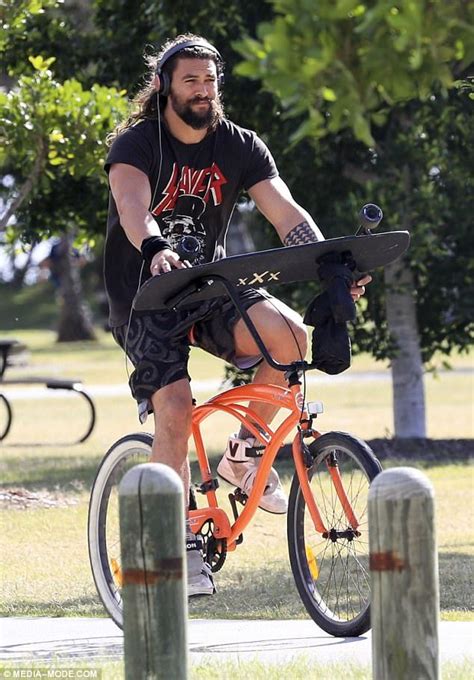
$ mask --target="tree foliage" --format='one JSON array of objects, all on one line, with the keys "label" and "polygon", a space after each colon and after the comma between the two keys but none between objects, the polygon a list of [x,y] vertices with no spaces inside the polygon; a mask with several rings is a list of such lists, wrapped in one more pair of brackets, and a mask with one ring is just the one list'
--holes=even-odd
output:
[{"label": "tree foliage", "polygon": [[[51,13],[57,11],[59,2],[30,0],[8,5],[4,24],[12,30],[2,33],[3,48],[8,60],[8,73],[3,75],[2,82],[8,86],[0,92],[0,118],[2,122],[0,133],[0,159],[4,175],[11,176],[7,185],[3,181],[6,208],[1,218],[0,229],[7,230],[6,239],[13,243],[33,243],[50,234],[61,234],[64,242],[70,245],[74,239],[91,239],[94,232],[103,232],[103,224],[98,223],[99,214],[103,216],[107,193],[106,182],[102,169],[106,135],[125,114],[127,104],[123,92],[98,84],[83,85],[76,77],[55,78],[51,68],[57,57],[51,54],[52,45],[45,41],[38,27],[43,19],[42,11],[46,5]],[[79,273],[67,247],[60,257],[61,282],[59,292],[62,301],[59,320],[58,341],[92,339],[94,333],[83,298]],[[67,27],[60,14],[53,14],[45,36],[56,34],[64,41],[67,37]],[[33,51],[33,46],[41,47],[39,52]],[[61,58],[58,63],[63,65],[65,60]]]},{"label": "tree foliage", "polygon": [[[327,180],[333,182],[324,201],[331,200],[333,218],[342,226],[364,201],[378,202],[386,212],[385,228],[409,228],[413,238],[408,260],[413,271],[423,359],[427,362],[438,348],[448,353],[454,347],[466,347],[472,340],[472,297],[468,292],[472,284],[472,238],[469,232],[472,209],[472,149],[473,119],[467,113],[472,104],[472,86],[465,77],[474,55],[473,6],[466,3],[445,3],[437,0],[403,1],[396,3],[322,0],[316,4],[302,0],[273,0],[276,19],[259,25],[256,38],[249,36],[235,45],[245,59],[237,68],[238,73],[261,80],[263,87],[279,96],[286,118],[300,122],[292,137],[296,149],[302,140],[309,140],[317,166],[322,153],[327,170]],[[385,319],[385,291],[380,281],[371,286],[371,294],[356,331],[356,345],[379,357],[392,356],[394,346]],[[342,185],[345,196],[339,200],[337,184]]]},{"label": "tree foliage", "polygon": [[[3,120],[1,160],[4,170],[14,175],[16,191],[12,205],[16,211],[22,207],[17,199],[30,198],[35,194],[48,195],[56,182],[61,182],[66,175],[75,181],[92,176],[100,178],[105,150],[105,139],[119,113],[123,114],[126,106],[122,92],[94,84],[90,90],[85,90],[77,80],[71,78],[61,83],[55,80],[50,67],[55,57],[46,59],[39,56],[30,59],[33,71],[32,75],[21,75],[16,87],[9,91],[0,93],[0,116]],[[60,227],[60,216],[68,213],[68,204],[56,206],[58,226]]]},{"label": "tree foliage", "polygon": [[276,16],[274,21],[259,24],[256,39],[250,37],[235,46],[246,59],[237,69],[238,74],[261,78],[265,88],[277,95],[289,116],[304,116],[304,121],[293,134],[295,142],[307,135],[314,139],[350,127],[356,138],[369,146],[375,143],[372,127],[385,125],[394,106],[410,100],[427,100],[435,89],[446,94],[455,79],[474,59],[474,11],[472,3],[447,3],[442,0],[401,0],[397,3],[377,2],[361,2],[357,0],[324,0],[316,4],[310,0],[272,0]]},{"label": "tree foliage", "polygon": [[[4,228],[13,213],[17,219],[10,232],[13,239],[20,230],[23,237],[39,237],[63,230],[70,224],[76,222],[73,206],[65,200],[55,201],[46,214],[42,214],[41,203],[48,203],[48,195],[57,193],[57,188],[68,180],[77,190],[91,177],[105,185],[102,169],[106,135],[124,113],[127,106],[123,91],[96,84],[87,89],[75,78],[69,78],[61,82],[55,78],[51,67],[57,59],[53,56],[31,55],[27,58],[25,53],[24,58],[29,67],[17,80],[10,90],[0,92],[1,143],[0,160],[3,170],[15,177],[7,201],[9,207],[1,220]],[[42,199],[36,204],[37,211],[33,214],[28,208],[29,203],[38,198]],[[81,196],[82,205],[88,204],[87,196]],[[105,191],[101,191],[105,202]]]},{"label": "tree foliage", "polygon": [[59,0],[3,0],[0,10],[0,51],[4,52],[14,40],[24,41],[26,38],[26,28],[30,18],[43,14],[47,8],[50,8],[58,5]]},{"label": "tree foliage", "polygon": [[[469,191],[472,187],[472,117],[468,115],[470,92],[452,84],[462,77],[473,55],[472,5],[428,0],[397,2],[342,0],[276,0],[259,4],[251,0],[208,0],[202,3],[178,3],[167,0],[97,0],[64,4],[48,0],[15,0],[7,5],[19,30],[10,30],[5,53],[11,75],[50,84],[53,90],[72,82],[87,116],[75,120],[73,112],[67,121],[50,119],[45,162],[39,191],[30,195],[28,209],[21,211],[21,231],[30,237],[40,229],[48,234],[73,221],[92,237],[105,229],[106,180],[101,166],[105,153],[104,136],[125,113],[125,89],[130,98],[142,85],[143,53],[157,50],[167,37],[189,31],[204,35],[220,49],[226,63],[225,106],[230,118],[257,131],[267,142],[295,198],[311,212],[328,237],[354,233],[358,208],[367,201],[378,201],[385,210],[385,228],[411,227],[413,238],[410,260],[416,277],[418,309],[425,360],[437,346],[466,345],[469,335],[461,328],[470,311],[469,234]],[[356,332],[356,345],[383,357],[390,352],[390,339],[385,322],[383,285],[376,281]],[[22,183],[32,168],[38,125],[28,132],[24,111],[37,105],[24,91],[26,107],[18,108],[18,139],[24,155],[10,151],[10,167]],[[108,86],[112,100],[104,102],[104,120],[98,126],[87,101]],[[260,247],[279,244],[276,233],[257,215],[254,227]],[[306,287],[284,287],[280,293],[302,308],[314,291]],[[28,57],[40,57],[50,76],[33,67]],[[64,130],[70,142],[49,139],[54,129]],[[62,163],[70,148],[75,156],[71,163]],[[27,7],[46,8],[45,12],[32,14]],[[246,76],[260,80],[263,90]],[[48,58],[59,57],[47,66]]]}]

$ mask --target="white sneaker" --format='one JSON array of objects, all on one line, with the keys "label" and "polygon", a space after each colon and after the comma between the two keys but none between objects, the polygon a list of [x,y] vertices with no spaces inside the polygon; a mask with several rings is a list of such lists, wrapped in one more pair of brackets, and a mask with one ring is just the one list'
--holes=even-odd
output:
[{"label": "white sneaker", "polygon": [[186,532],[186,544],[188,583],[188,597],[204,595],[212,595],[216,591],[213,580],[211,566],[204,561],[201,550],[202,544],[192,531]]},{"label": "white sneaker", "polygon": [[[264,447],[257,444],[256,438],[241,439],[236,435],[232,435],[228,441],[225,453],[218,465],[217,472],[222,479],[236,486],[249,495],[253,486],[259,463]],[[259,507],[269,512],[277,514],[283,514],[287,512],[288,505],[287,498],[282,488],[277,471],[272,467],[264,493],[259,503]]]}]

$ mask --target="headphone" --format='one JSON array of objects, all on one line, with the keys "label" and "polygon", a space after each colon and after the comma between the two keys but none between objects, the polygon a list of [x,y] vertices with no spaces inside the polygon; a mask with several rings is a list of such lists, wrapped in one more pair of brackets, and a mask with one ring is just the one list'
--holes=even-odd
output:
[{"label": "headphone", "polygon": [[[170,92],[170,88],[171,84],[169,75],[163,71],[165,64],[176,54],[191,47],[201,47],[206,49],[213,53],[221,64],[224,62],[219,52],[214,46],[204,39],[198,39],[185,41],[173,46],[163,54],[157,64],[155,73],[160,78],[160,83],[159,94],[164,97],[168,96]],[[221,88],[224,82],[224,72],[218,73],[217,83],[219,88]],[[219,63],[218,65],[218,72],[219,70]]]}]

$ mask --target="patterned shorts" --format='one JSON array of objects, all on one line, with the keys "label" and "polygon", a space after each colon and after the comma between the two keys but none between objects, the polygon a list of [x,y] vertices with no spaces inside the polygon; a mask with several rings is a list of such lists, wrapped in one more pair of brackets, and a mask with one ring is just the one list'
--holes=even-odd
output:
[{"label": "patterned shorts", "polygon": [[[140,421],[144,422],[151,410],[151,396],[163,387],[184,378],[191,380],[187,370],[190,346],[196,346],[242,369],[253,367],[261,361],[261,355],[235,358],[233,329],[240,316],[233,303],[227,298],[216,298],[177,311],[169,310],[163,312],[141,313],[134,312],[129,323],[112,329],[113,337],[126,353],[134,366],[129,382],[132,394],[138,403]],[[253,289],[247,289],[240,294],[245,310],[271,296]]]}]

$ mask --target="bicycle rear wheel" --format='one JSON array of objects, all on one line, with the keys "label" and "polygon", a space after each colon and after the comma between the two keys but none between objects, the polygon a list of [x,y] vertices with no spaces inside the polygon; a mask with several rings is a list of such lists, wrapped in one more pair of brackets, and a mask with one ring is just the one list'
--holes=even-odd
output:
[{"label": "bicycle rear wheel", "polygon": [[95,478],[92,488],[89,506],[88,525],[88,545],[90,562],[94,580],[98,593],[107,612],[119,627],[123,627],[123,617],[121,591],[121,568],[118,490],[120,482],[127,471],[136,465],[149,461],[153,439],[150,434],[140,433],[125,436],[113,444],[102,461]]},{"label": "bicycle rear wheel", "polygon": [[[290,492],[287,529],[290,562],[297,588],[305,608],[316,623],[329,634],[340,637],[361,635],[370,628],[370,586],[367,500],[370,481],[382,470],[381,465],[365,442],[346,433],[330,432],[316,439],[309,447],[313,460],[313,465],[308,471],[309,484],[328,534],[322,535],[316,531],[304,499],[298,476],[294,476]],[[358,522],[357,528],[351,527],[335,489],[329,470],[334,464],[338,468],[344,489]]]},{"label": "bicycle rear wheel", "polygon": [[6,418],[6,424],[0,432],[0,441],[2,441],[8,434],[10,430],[13,418],[13,414],[12,409],[9,402],[6,397],[2,394],[0,394],[0,401],[3,405],[5,410]]}]

